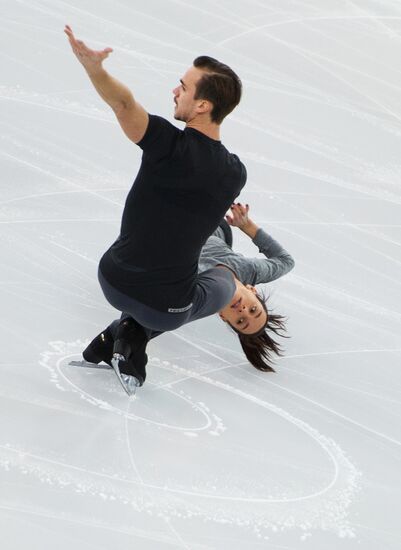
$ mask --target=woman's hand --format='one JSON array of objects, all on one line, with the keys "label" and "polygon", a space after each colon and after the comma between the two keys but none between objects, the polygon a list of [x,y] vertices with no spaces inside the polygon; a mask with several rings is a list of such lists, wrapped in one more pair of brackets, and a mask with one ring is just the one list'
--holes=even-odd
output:
[{"label": "woman's hand", "polygon": [[249,209],[249,205],[247,203],[245,206],[240,203],[236,203],[230,207],[232,215],[226,215],[225,217],[229,225],[238,227],[242,231],[252,239],[254,239],[256,235],[259,228],[248,216]]},{"label": "woman's hand", "polygon": [[230,208],[232,215],[225,215],[226,220],[229,224],[229,225],[237,227],[241,229],[249,223],[249,219],[248,214],[249,210],[249,206],[248,204],[244,206],[240,203],[234,203]]},{"label": "woman's hand", "polygon": [[76,39],[71,28],[66,24],[64,31],[68,36],[71,47],[77,58],[87,71],[89,73],[97,70],[102,67],[102,63],[108,56],[113,50],[112,48],[106,48],[102,50],[98,51],[93,50],[89,48],[85,45],[83,41]]}]

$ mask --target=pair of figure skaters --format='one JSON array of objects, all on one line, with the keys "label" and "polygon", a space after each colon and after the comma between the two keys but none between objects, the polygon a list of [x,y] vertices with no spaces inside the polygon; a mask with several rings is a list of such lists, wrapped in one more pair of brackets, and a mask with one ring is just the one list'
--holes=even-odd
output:
[{"label": "pair of figure skaters", "polygon": [[[119,236],[101,258],[98,271],[98,279],[107,301],[122,313],[121,318],[114,321],[93,340],[82,354],[86,360],[97,363],[103,360],[112,366],[129,395],[145,382],[147,361],[146,346],[148,341],[161,333],[216,313],[234,330],[250,363],[260,370],[272,371],[271,353],[281,354],[280,346],[268,333],[284,335],[284,318],[269,311],[263,297],[258,294],[254,285],[275,280],[291,270],[294,264],[292,257],[269,235],[249,218],[249,206],[234,202],[246,182],[246,169],[238,157],[227,150],[220,140],[220,126],[223,120],[239,103],[242,91],[241,81],[231,68],[211,57],[203,56],[196,58],[173,91],[174,118],[187,124],[182,131],[161,117],[150,114],[137,102],[129,89],[106,72],[102,64],[111,52],[111,47],[96,52],[77,39],[67,24],[65,30],[74,53],[85,69],[98,93],[112,108],[123,131],[143,152],[141,166],[125,202]],[[238,227],[249,236],[266,258],[247,258],[232,251],[232,234],[230,225]]]}]

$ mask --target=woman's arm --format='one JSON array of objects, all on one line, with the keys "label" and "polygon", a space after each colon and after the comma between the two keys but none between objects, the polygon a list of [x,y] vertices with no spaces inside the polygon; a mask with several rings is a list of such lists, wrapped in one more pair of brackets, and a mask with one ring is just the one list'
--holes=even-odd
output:
[{"label": "woman's arm", "polygon": [[265,255],[265,258],[245,258],[252,265],[253,279],[251,284],[266,283],[278,279],[293,269],[295,263],[293,257],[275,240],[254,222],[249,217],[249,205],[244,205],[238,203],[231,206],[231,215],[226,216],[227,222],[231,225],[237,227],[251,238],[253,243],[259,248],[259,252]]},{"label": "woman's arm", "polygon": [[259,228],[248,216],[249,208],[248,204],[244,206],[240,203],[236,203],[231,206],[232,215],[227,215],[226,218],[227,222],[231,225],[239,228],[240,229],[251,238],[254,239]]}]

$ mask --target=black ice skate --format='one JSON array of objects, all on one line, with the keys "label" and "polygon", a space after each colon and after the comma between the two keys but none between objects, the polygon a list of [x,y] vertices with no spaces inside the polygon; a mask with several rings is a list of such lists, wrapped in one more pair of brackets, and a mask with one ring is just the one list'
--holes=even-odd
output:
[{"label": "black ice skate", "polygon": [[134,376],[125,374],[120,372],[120,363],[124,361],[124,357],[118,354],[114,354],[112,360],[112,366],[121,384],[126,392],[130,396],[135,395],[136,391],[136,388],[142,385],[138,379]]},{"label": "black ice skate", "polygon": [[112,367],[111,359],[112,361],[113,353],[114,340],[111,331],[109,327],[108,327],[98,335],[95,337],[82,354],[85,360],[90,363],[95,363],[97,364],[103,361]]},{"label": "black ice skate", "polygon": [[137,387],[142,386],[146,377],[145,367],[147,363],[148,358],[145,350],[148,339],[142,327],[133,318],[127,318],[120,322],[115,339],[113,350],[113,355],[111,361],[112,366],[121,384],[128,395],[134,395]]}]

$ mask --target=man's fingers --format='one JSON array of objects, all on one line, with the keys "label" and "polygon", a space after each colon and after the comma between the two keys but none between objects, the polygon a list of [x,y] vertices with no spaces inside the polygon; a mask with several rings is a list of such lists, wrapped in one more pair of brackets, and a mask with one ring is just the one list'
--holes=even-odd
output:
[{"label": "man's fingers", "polygon": [[67,35],[69,39],[71,45],[74,52],[81,57],[84,55],[90,55],[99,54],[103,56],[113,52],[113,50],[110,46],[99,51],[95,51],[91,49],[81,40],[77,40],[74,36],[71,28],[66,24],[64,31]]},{"label": "man's fingers", "polygon": [[64,32],[68,35],[72,37],[74,36],[73,33],[72,29],[67,25],[66,25],[64,29]]},{"label": "man's fingers", "polygon": [[73,33],[72,28],[68,25],[66,23],[64,31],[70,34],[73,35]]},{"label": "man's fingers", "polygon": [[64,31],[67,35],[69,39],[70,43],[73,47],[77,48],[79,45],[78,41],[76,40],[71,29],[69,29],[65,28]]},{"label": "man's fingers", "polygon": [[83,50],[89,51],[89,49],[82,40],[77,40],[74,35],[71,28],[67,25],[66,26],[64,30],[64,31],[68,36],[70,40],[71,44],[78,48],[82,51],[85,51]]},{"label": "man's fingers", "polygon": [[82,40],[78,40],[76,41],[77,47],[81,50],[79,51],[88,53],[91,51]]}]

